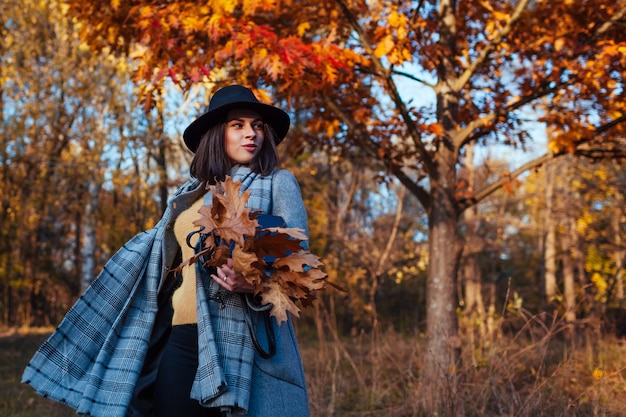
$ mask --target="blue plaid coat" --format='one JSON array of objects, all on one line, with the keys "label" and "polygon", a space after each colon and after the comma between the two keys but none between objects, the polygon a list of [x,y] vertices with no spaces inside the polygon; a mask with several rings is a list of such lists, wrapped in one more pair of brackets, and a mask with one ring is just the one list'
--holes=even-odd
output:
[{"label": "blue plaid coat", "polygon": [[[151,416],[151,387],[171,321],[167,309],[172,288],[164,278],[175,261],[178,247],[173,231],[173,223],[177,216],[205,193],[204,186],[193,180],[182,186],[168,203],[168,208],[155,228],[137,235],[128,242],[109,260],[93,283],[68,312],[56,330],[39,348],[24,371],[22,381],[32,386],[38,393],[76,409],[77,413],[98,417]],[[205,272],[199,270],[198,293],[199,365],[191,396],[207,406],[215,407],[228,406],[234,414],[255,417],[309,417],[308,401],[302,365],[291,320],[279,326],[272,318],[276,339],[276,355],[269,359],[259,357],[251,345],[249,332],[242,318],[241,297],[234,293],[224,308],[218,308],[209,300],[215,285]],[[257,176],[245,167],[235,167],[231,173],[233,179],[242,181],[242,189],[250,188],[249,206],[283,217],[288,226],[307,229],[306,216],[298,185],[292,174],[283,170],[277,171],[270,177]],[[264,322],[253,317],[256,328],[256,336],[262,346],[268,346]],[[225,331],[232,335],[246,336],[218,339],[213,336]],[[262,309],[249,299],[250,306],[257,310]],[[231,343],[222,339],[244,341],[240,343]]]}]

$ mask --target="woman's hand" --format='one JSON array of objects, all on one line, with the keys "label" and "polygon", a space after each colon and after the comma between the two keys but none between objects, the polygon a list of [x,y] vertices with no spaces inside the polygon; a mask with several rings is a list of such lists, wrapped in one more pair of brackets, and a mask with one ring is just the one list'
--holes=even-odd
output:
[{"label": "woman's hand", "polygon": [[247,282],[241,274],[237,274],[232,267],[233,263],[232,258],[228,258],[227,263],[216,268],[217,273],[210,276],[223,288],[231,292],[248,293],[252,293],[254,289],[253,285]]}]

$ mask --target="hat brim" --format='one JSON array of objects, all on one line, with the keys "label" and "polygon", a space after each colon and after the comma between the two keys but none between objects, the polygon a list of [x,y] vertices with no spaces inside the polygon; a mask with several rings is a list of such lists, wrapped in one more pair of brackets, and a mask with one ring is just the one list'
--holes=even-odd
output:
[{"label": "hat brim", "polygon": [[254,110],[260,114],[264,122],[271,125],[276,135],[275,140],[276,146],[284,139],[288,132],[290,125],[290,118],[288,114],[282,110],[276,107],[262,103],[255,103],[247,101],[229,103],[211,110],[205,113],[192,122],[185,130],[183,134],[184,143],[191,151],[195,153],[199,145],[203,135],[213,126],[218,123],[225,121],[227,114],[230,110],[241,108]]}]

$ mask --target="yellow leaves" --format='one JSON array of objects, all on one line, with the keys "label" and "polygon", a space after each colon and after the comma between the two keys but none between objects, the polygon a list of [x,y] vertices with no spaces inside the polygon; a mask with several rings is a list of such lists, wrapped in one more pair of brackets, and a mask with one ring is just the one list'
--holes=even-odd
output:
[{"label": "yellow leaves", "polygon": [[336,119],[326,125],[326,133],[328,137],[329,138],[330,138],[334,137],[335,133],[339,131],[340,125],[340,121]]},{"label": "yellow leaves", "polygon": [[556,153],[563,152],[574,153],[580,142],[587,140],[595,135],[593,127],[586,126],[574,123],[569,125],[562,125],[559,127],[554,127],[550,129],[551,135],[548,145],[549,150]]},{"label": "yellow leaves", "polygon": [[493,17],[485,22],[485,29],[484,29],[487,39],[493,39],[497,32],[499,32],[508,21],[510,20],[511,16],[509,13],[502,11],[493,9],[489,3],[485,2],[481,2],[481,5],[487,9]]},{"label": "yellow leaves", "polygon": [[565,40],[562,38],[557,38],[554,43],[554,47],[557,52],[560,52],[563,48],[565,44]]},{"label": "yellow leaves", "polygon": [[595,170],[594,171],[594,175],[598,178],[603,181],[606,181],[607,179],[607,172],[601,169],[597,169]]},{"label": "yellow leaves", "polygon": [[310,23],[308,22],[304,22],[297,26],[297,32],[299,37],[303,37],[306,32],[306,31],[310,29]]},{"label": "yellow leaves", "polygon": [[412,59],[411,51],[408,49],[410,44],[408,41],[409,29],[410,24],[406,15],[398,10],[395,6],[389,6],[388,14],[385,20],[386,25],[381,25],[377,31],[377,43],[373,53],[376,57],[380,59],[384,57],[388,60],[390,64],[400,65],[404,62]]},{"label": "yellow leaves", "polygon": [[378,58],[385,56],[394,48],[395,44],[393,38],[391,34],[389,34],[382,39],[378,44],[374,51],[374,55]]},{"label": "yellow leaves", "polygon": [[394,29],[396,36],[399,41],[404,41],[407,37],[408,32],[407,30],[408,24],[407,17],[403,14],[399,13],[395,10],[393,10],[390,15],[388,22],[389,26]]},{"label": "yellow leaves", "polygon": [[331,84],[335,84],[336,81],[338,77],[336,76],[338,75],[337,70],[334,66],[328,63],[327,62],[324,66],[325,71],[324,72],[324,80]]},{"label": "yellow leaves", "polygon": [[115,10],[119,9],[120,3],[121,0],[111,0],[111,7]]},{"label": "yellow leaves", "polygon": [[[323,289],[327,283],[327,274],[320,269],[323,265],[317,256],[302,248],[301,243],[308,238],[300,229],[262,225],[258,220],[259,212],[253,212],[246,205],[249,198],[249,190],[240,193],[240,184],[227,177],[225,181],[218,184],[213,191],[212,204],[202,206],[199,210],[201,217],[193,224],[202,228],[200,233],[203,237],[203,247],[202,254],[208,258],[206,264],[214,266],[222,265],[229,257],[233,259],[233,266],[236,272],[244,276],[247,281],[255,287],[255,294],[260,295],[263,304],[272,304],[270,314],[276,318],[279,323],[286,320],[288,312],[297,316],[300,311],[296,304],[309,305],[315,297],[314,292]],[[199,258],[199,253],[181,264],[179,268],[197,262]]]},{"label": "yellow leaves", "polygon": [[411,54],[409,50],[405,48],[398,48],[394,39],[394,35],[388,34],[379,42],[374,51],[374,55],[378,58],[381,58],[386,56],[390,63],[399,65],[406,61],[410,60],[412,58]]},{"label": "yellow leaves", "polygon": [[595,295],[596,300],[602,300],[606,294],[608,287],[608,283],[600,273],[594,272],[591,277],[591,281],[596,289],[596,297]]},{"label": "yellow leaves", "polygon": [[151,6],[143,6],[139,8],[139,14],[140,18],[145,19],[149,18],[153,16],[153,10]]},{"label": "yellow leaves", "polygon": [[606,371],[603,370],[598,368],[595,368],[592,373],[592,377],[597,380],[604,378],[606,375]]},{"label": "yellow leaves", "polygon": [[213,2],[213,5],[216,11],[221,14],[230,14],[234,11],[236,6],[237,6],[238,2],[237,0],[217,0]]},{"label": "yellow leaves", "polygon": [[585,211],[582,216],[577,219],[576,224],[576,229],[578,233],[578,234],[583,235],[587,232],[588,227],[592,224],[593,220],[592,216],[591,215],[588,211]]},{"label": "yellow leaves", "polygon": [[278,80],[280,75],[281,71],[282,64],[279,57],[277,55],[273,55],[270,59],[270,63],[269,65],[268,72],[272,79],[274,80]]}]

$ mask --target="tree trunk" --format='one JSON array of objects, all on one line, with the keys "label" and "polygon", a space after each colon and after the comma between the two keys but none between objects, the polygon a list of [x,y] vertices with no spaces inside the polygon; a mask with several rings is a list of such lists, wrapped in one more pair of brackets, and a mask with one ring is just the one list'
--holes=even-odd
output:
[{"label": "tree trunk", "polygon": [[556,268],[556,224],[554,204],[554,199],[555,177],[554,173],[555,167],[553,162],[546,165],[546,203],[544,233],[544,286],[546,302],[549,304],[557,293]]},{"label": "tree trunk", "polygon": [[568,217],[565,223],[565,229],[563,237],[563,290],[565,309],[565,321],[568,323],[573,323],[576,319],[576,304],[575,281],[575,271],[574,248],[573,248],[575,240],[571,237],[575,232],[575,219]]},{"label": "tree trunk", "polygon": [[623,215],[623,197],[617,190],[615,199],[618,203],[613,213],[612,219],[612,229],[614,237],[615,253],[615,265],[616,271],[615,278],[616,282],[615,287],[615,297],[621,307],[624,301],[624,274],[623,270],[624,266],[624,259],[626,256],[626,250],[623,249],[623,245],[621,233],[620,222]]},{"label": "tree trunk", "polygon": [[158,181],[158,185],[160,200],[159,202],[161,213],[164,213],[167,208],[167,201],[169,193],[168,188],[167,161],[168,137],[165,131],[165,122],[164,118],[165,108],[165,101],[160,92],[157,97],[156,104],[157,115],[155,136],[157,137],[156,150],[152,155],[157,165]]},{"label": "tree trunk", "polygon": [[378,333],[379,327],[376,300],[380,281],[387,268],[387,263],[397,236],[398,230],[401,223],[403,210],[404,200],[406,193],[406,188],[401,185],[399,190],[395,192],[397,199],[396,211],[393,224],[384,249],[376,264],[376,267],[372,274],[372,282],[369,293],[369,304],[372,312],[373,330]]},{"label": "tree trunk", "polygon": [[439,176],[443,182],[432,184],[432,204],[429,214],[429,260],[426,289],[426,309],[427,337],[422,378],[422,397],[425,410],[431,415],[437,413],[451,416],[455,415],[457,387],[456,372],[458,365],[460,342],[458,335],[456,280],[461,245],[457,233],[457,215],[453,202],[453,194],[449,187],[454,174],[449,173]]},{"label": "tree trunk", "polygon": [[435,88],[437,106],[436,111],[437,119],[443,128],[443,133],[436,138],[436,155],[429,167],[431,200],[428,210],[428,231],[429,259],[426,288],[426,342],[423,371],[421,379],[423,407],[427,415],[453,416],[458,414],[457,405],[457,379],[456,372],[460,355],[460,340],[458,334],[456,276],[462,247],[457,232],[458,213],[455,199],[458,149],[459,115],[459,100],[458,91],[452,90],[457,78],[456,69],[456,17],[457,7],[456,0],[441,0],[439,4],[439,22],[441,26],[439,44],[444,52],[438,64],[437,71],[439,80]]},{"label": "tree trunk", "polygon": [[[462,278],[464,286],[464,307],[463,314],[465,318],[462,327],[466,328],[466,332],[470,339],[473,363],[477,364],[478,359],[475,354],[487,346],[486,341],[487,332],[485,307],[482,295],[482,277],[478,255],[484,248],[484,241],[478,236],[477,217],[477,206],[472,206],[463,212],[464,233],[463,266]],[[466,147],[465,164],[468,196],[473,196],[475,179],[474,158],[474,144],[470,144]]]},{"label": "tree trunk", "polygon": [[83,293],[91,283],[94,277],[96,244],[96,220],[95,216],[98,206],[98,200],[100,184],[93,180],[88,184],[87,201],[84,214],[84,223],[82,228],[81,247],[81,293]]}]

